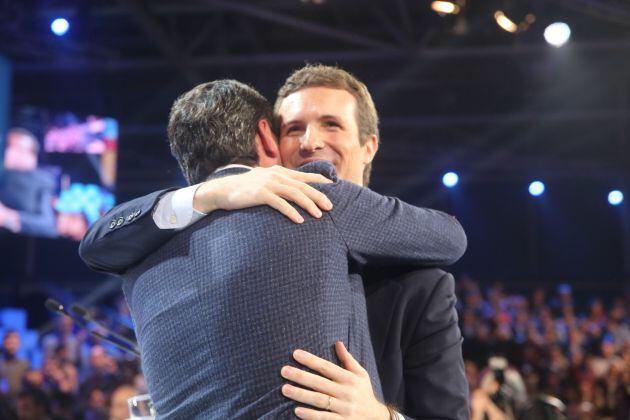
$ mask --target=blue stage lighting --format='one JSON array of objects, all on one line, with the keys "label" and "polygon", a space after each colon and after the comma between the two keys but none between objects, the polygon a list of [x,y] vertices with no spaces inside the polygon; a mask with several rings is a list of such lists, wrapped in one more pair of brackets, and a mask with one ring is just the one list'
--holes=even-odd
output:
[{"label": "blue stage lighting", "polygon": [[545,190],[545,184],[540,181],[535,181],[529,184],[529,193],[533,196],[539,196],[543,194]]},{"label": "blue stage lighting", "polygon": [[622,192],[618,190],[612,190],[608,195],[608,200],[611,205],[615,206],[620,205],[623,201],[624,197]]},{"label": "blue stage lighting", "polygon": [[68,21],[64,18],[57,18],[52,21],[51,26],[51,30],[54,34],[58,36],[62,36],[66,34],[69,29],[70,25]]},{"label": "blue stage lighting", "polygon": [[448,172],[443,176],[442,181],[445,186],[449,188],[452,188],[458,184],[459,180],[459,179],[458,175],[454,172]]}]

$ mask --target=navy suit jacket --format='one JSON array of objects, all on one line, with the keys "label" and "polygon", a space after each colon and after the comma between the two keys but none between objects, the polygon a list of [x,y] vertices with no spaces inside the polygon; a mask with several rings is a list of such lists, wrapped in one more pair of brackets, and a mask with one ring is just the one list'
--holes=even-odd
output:
[{"label": "navy suit jacket", "polygon": [[[160,193],[116,207],[93,227],[80,246],[81,257],[93,268],[105,271],[124,272],[124,290],[135,321],[145,374],[159,414],[162,418],[215,417],[290,417],[294,404],[281,396],[279,371],[295,347],[304,348],[329,360],[336,361],[332,345],[341,339],[370,374],[376,391],[380,396],[380,387],[368,331],[362,283],[356,274],[372,267],[426,264],[448,264],[460,257],[466,246],[465,234],[454,218],[436,211],[416,208],[349,183],[336,181],[333,166],[319,161],[304,169],[326,173],[337,182],[316,186],[334,202],[334,208],[321,219],[308,219],[302,226],[294,224],[270,208],[260,207],[234,212],[215,212],[182,232],[164,231],[156,228],[149,213]],[[138,265],[124,271],[149,252],[158,249]],[[241,171],[233,168],[219,175],[227,175]]]},{"label": "navy suit jacket", "polygon": [[385,401],[399,408],[407,418],[426,419],[466,419],[470,418],[468,388],[462,354],[462,337],[458,324],[454,279],[452,275],[437,268],[426,268],[394,276],[376,269],[364,276],[365,283],[369,326],[377,365]]}]

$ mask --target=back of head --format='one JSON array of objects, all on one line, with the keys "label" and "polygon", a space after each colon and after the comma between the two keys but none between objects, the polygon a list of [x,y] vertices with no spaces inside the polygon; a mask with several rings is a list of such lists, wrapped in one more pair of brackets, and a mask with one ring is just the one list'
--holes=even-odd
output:
[{"label": "back of head", "polygon": [[185,177],[189,184],[202,182],[219,167],[232,163],[255,164],[258,160],[255,142],[257,124],[262,118],[272,122],[272,109],[270,103],[259,93],[251,87],[234,80],[219,80],[201,84],[180,96],[174,103],[171,109],[168,127],[168,136],[172,154],[176,158]]},{"label": "back of head", "polygon": [[21,420],[37,420],[46,418],[49,413],[49,401],[47,395],[40,389],[34,388],[24,390],[19,393],[17,403],[18,418]]}]

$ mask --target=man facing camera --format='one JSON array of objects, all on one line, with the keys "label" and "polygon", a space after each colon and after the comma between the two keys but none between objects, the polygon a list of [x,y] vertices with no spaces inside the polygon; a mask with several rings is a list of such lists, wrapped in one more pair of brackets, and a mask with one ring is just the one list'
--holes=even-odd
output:
[{"label": "man facing camera", "polygon": [[37,236],[53,237],[57,235],[52,204],[55,182],[49,174],[37,168],[38,164],[39,144],[34,134],[27,130],[20,128],[13,128],[8,131],[4,156],[4,172],[0,178],[0,227],[15,233]]}]

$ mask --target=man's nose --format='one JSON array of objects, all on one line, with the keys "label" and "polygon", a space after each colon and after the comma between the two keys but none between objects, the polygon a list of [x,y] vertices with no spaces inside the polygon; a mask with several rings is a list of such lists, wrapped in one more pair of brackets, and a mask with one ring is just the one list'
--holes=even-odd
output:
[{"label": "man's nose", "polygon": [[305,132],[300,146],[302,150],[306,152],[311,153],[317,150],[324,148],[325,144],[323,140],[322,135],[315,129],[308,128]]}]

